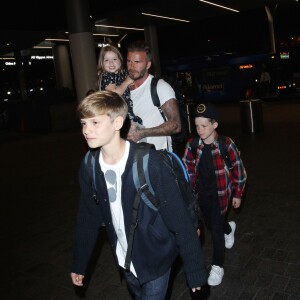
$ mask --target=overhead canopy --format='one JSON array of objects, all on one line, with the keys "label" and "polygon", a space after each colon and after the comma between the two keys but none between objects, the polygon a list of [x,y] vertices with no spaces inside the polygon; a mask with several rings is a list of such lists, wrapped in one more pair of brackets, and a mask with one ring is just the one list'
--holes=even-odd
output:
[{"label": "overhead canopy", "polygon": [[[296,1],[288,0],[218,0],[214,2],[222,6],[233,9],[232,11],[218,6],[211,5],[202,1],[196,0],[114,0],[108,1],[89,0],[90,11],[93,18],[91,22],[100,25],[141,28],[142,29],[151,23],[159,28],[181,23],[175,21],[162,18],[158,18],[150,15],[166,16],[177,19],[183,19],[191,23],[218,17],[219,16],[238,14],[234,10],[242,12],[248,11],[253,9],[262,8],[266,5],[275,8],[277,4],[290,3]],[[29,0],[24,2],[7,1],[2,4],[0,15],[0,54],[10,52],[14,49],[20,50],[30,48],[47,37],[55,36],[59,32],[68,31],[64,2],[60,0],[42,1]],[[124,34],[131,31],[124,29],[116,29],[109,27],[92,27],[95,32],[106,34]]]},{"label": "overhead canopy", "polygon": [[[94,13],[94,16],[97,24],[103,24],[114,25],[118,24],[129,27],[142,27],[150,23],[159,26],[174,24],[174,21],[166,19],[152,17],[141,14],[143,13],[164,16],[186,20],[192,22],[219,16],[225,14],[229,14],[246,11],[267,5],[273,6],[279,3],[288,2],[288,0],[219,0],[204,1],[200,0],[156,0],[148,1],[150,0],[126,1],[119,0],[111,2],[106,2],[97,7],[99,1],[97,2],[91,1],[91,9]],[[210,4],[207,2],[218,4],[219,6]],[[112,3],[115,4],[113,10],[112,7]]]}]

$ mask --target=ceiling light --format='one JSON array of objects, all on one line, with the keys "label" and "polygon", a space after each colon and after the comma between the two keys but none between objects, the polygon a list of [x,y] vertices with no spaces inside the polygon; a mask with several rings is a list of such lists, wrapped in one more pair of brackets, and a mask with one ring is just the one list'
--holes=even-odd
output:
[{"label": "ceiling light", "polygon": [[114,34],[105,34],[95,33],[92,35],[97,36],[118,36],[120,35]]},{"label": "ceiling light", "polygon": [[184,22],[191,22],[188,20],[181,19],[175,18],[174,18],[163,16],[151,14],[145,13],[140,13],[143,15],[154,17],[167,19],[172,20]]},{"label": "ceiling light", "polygon": [[37,49],[50,49],[53,47],[49,46],[35,46],[32,48]]},{"label": "ceiling light", "polygon": [[66,42],[70,40],[67,39],[62,39],[56,38],[58,39],[54,38],[49,38],[44,40],[49,41],[65,41]]},{"label": "ceiling light", "polygon": [[99,27],[112,28],[121,29],[134,30],[138,30],[142,31],[145,29],[141,28],[135,28],[125,27],[115,26],[103,25],[95,24],[95,26]]},{"label": "ceiling light", "polygon": [[236,12],[240,12],[239,11],[231,8],[220,5],[215,3],[203,0],[198,0],[201,2],[202,2],[215,6],[225,9]]}]

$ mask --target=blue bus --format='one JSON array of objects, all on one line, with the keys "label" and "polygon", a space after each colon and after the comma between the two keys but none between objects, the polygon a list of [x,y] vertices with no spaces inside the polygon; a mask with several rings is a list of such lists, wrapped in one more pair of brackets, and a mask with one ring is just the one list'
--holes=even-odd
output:
[{"label": "blue bus", "polygon": [[[268,98],[277,97],[283,94],[291,93],[296,90],[296,86],[293,80],[291,64],[288,52],[282,52],[277,55],[262,54],[247,56],[238,56],[230,53],[219,55],[208,55],[194,58],[169,61],[162,64],[162,70],[163,74],[176,77],[182,92],[187,102],[209,101],[220,102],[233,102],[242,100],[248,98]],[[263,92],[261,88],[260,80],[261,74],[263,69],[267,70],[271,79],[268,90]]]}]

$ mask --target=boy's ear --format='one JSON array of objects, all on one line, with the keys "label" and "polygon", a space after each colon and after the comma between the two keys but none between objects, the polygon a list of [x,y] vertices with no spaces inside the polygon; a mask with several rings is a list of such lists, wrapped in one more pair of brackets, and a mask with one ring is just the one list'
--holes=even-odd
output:
[{"label": "boy's ear", "polygon": [[120,130],[123,126],[124,122],[124,118],[120,116],[119,116],[117,117],[116,117],[114,121],[115,125],[115,129],[118,130]]},{"label": "boy's ear", "polygon": [[218,126],[218,122],[214,122],[213,124],[213,128],[216,129]]}]

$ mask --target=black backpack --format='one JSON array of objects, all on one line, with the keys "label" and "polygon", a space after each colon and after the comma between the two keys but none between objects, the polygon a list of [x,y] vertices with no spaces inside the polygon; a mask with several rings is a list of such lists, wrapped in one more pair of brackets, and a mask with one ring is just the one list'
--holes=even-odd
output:
[{"label": "black backpack", "polygon": [[[156,211],[160,208],[160,204],[155,197],[155,193],[151,185],[148,169],[149,152],[151,148],[155,149],[154,145],[147,143],[138,143],[134,156],[133,171],[133,176],[134,182],[137,192],[133,207],[132,218],[132,223],[130,233],[128,237],[128,248],[125,261],[125,268],[129,269],[134,233],[136,227],[138,222],[137,217],[138,206],[141,198],[147,206]],[[162,163],[166,166],[174,180],[190,215],[196,231],[201,228],[203,223],[202,220],[202,216],[197,197],[193,193],[187,172],[180,158],[173,152],[163,149],[165,150],[156,150],[162,159]]]},{"label": "black backpack", "polygon": [[[173,152],[163,149],[165,150],[156,150],[160,156],[162,161],[169,171],[171,176],[174,178],[178,189],[187,207],[194,225],[196,229],[199,228],[199,222],[201,218],[200,208],[198,204],[198,201],[192,190],[190,180],[183,163],[179,156]],[[137,191],[141,193],[141,197],[145,204],[154,210],[158,210],[160,205],[155,198],[155,194],[152,188],[148,171],[148,160],[150,147],[155,149],[153,145],[148,143],[138,143],[134,158],[133,169],[133,178]]]},{"label": "black backpack", "polygon": [[[172,142],[175,143],[186,143],[186,142],[189,137],[188,122],[188,118],[187,113],[182,94],[180,93],[179,88],[176,81],[172,80],[168,80],[166,77],[165,81],[170,84],[173,89],[174,89],[179,109],[180,116],[181,122],[181,132],[176,134],[172,135]],[[159,78],[153,77],[151,83],[151,95],[153,103],[159,110],[165,122],[167,121],[166,117],[163,112],[161,108],[160,100],[157,91],[157,84],[159,80]]]},{"label": "black backpack", "polygon": [[[227,144],[226,146],[225,136],[219,134],[218,136],[218,140],[220,151],[221,156],[226,165],[229,171],[233,169],[232,161],[231,163],[230,157],[228,151]],[[191,142],[191,150],[194,158],[196,157],[197,147],[199,145],[199,141],[200,137],[194,137],[192,141]]]}]

